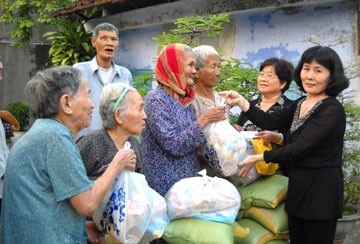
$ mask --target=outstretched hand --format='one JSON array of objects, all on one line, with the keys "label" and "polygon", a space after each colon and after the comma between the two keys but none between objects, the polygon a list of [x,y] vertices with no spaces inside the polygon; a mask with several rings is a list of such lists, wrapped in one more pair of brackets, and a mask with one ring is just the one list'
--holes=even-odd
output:
[{"label": "outstretched hand", "polygon": [[251,168],[255,165],[255,163],[263,160],[263,154],[258,154],[256,155],[250,155],[246,157],[243,161],[238,163],[237,165],[241,167],[240,171],[236,174],[241,177],[246,177],[246,175],[250,172]]},{"label": "outstretched hand", "polygon": [[226,103],[231,106],[238,105],[239,105],[239,101],[240,103],[242,99],[245,99],[240,94],[234,91],[221,91],[223,92],[219,92],[219,96],[220,95],[225,98],[226,98]]},{"label": "outstretched hand", "polygon": [[282,142],[283,137],[281,133],[270,131],[264,130],[266,131],[261,131],[256,134],[256,138],[262,138],[264,143],[264,145],[268,145],[270,143],[281,144]]}]

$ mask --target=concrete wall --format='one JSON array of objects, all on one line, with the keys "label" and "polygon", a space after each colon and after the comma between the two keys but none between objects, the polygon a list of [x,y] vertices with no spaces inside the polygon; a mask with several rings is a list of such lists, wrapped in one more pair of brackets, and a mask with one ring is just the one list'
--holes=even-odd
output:
[{"label": "concrete wall", "polygon": [[[135,70],[140,69],[152,69],[155,64],[155,60],[158,50],[156,43],[152,38],[174,27],[172,24],[178,17],[214,14],[222,12],[229,12],[231,19],[231,23],[226,25],[225,34],[218,38],[202,38],[200,43],[213,45],[222,49],[225,57],[234,57],[253,64],[256,68],[261,61],[269,57],[274,56],[288,59],[295,64],[304,50],[314,44],[307,41],[310,36],[317,36],[317,41],[323,45],[329,45],[344,42],[333,47],[339,54],[345,64],[355,63],[357,73],[359,69],[359,42],[358,37],[359,27],[358,20],[359,4],[360,0],[343,1],[339,0],[291,1],[282,0],[276,1],[244,1],[206,0],[183,0],[175,2],[91,20],[85,26],[90,29],[100,22],[110,22],[120,28],[120,44],[115,61],[119,64]],[[23,88],[27,81],[34,75],[37,70],[42,69],[49,60],[47,51],[49,47],[42,38],[42,34],[50,30],[43,26],[34,29],[32,44],[27,48],[18,48],[10,47],[10,39],[6,34],[9,27],[1,25],[0,32],[0,53],[4,60],[4,79],[0,84],[0,107],[9,102],[23,100]],[[351,80],[351,90],[357,90],[357,100],[360,105],[360,89],[359,78]]]},{"label": "concrete wall", "polygon": [[11,47],[11,40],[7,33],[10,29],[10,26],[5,25],[1,25],[0,30],[0,54],[2,57],[4,68],[3,75],[3,79],[0,83],[0,109],[6,104],[10,102],[24,101],[24,95],[23,91],[25,85],[37,71],[43,69],[49,61],[48,52],[50,45],[43,40],[42,36],[44,33],[53,29],[43,25],[39,25],[34,28],[32,34],[33,38],[28,47],[24,48]]},{"label": "concrete wall", "polygon": [[[122,28],[120,32],[120,38],[121,46],[115,59],[118,63],[132,69],[152,69],[155,64],[154,60],[158,51],[156,43],[152,38],[173,27],[171,23],[180,17],[217,12],[222,8],[230,11],[231,24],[226,25],[226,33],[219,38],[205,39],[200,40],[200,43],[213,45],[222,49],[226,58],[234,57],[258,67],[261,61],[274,56],[287,59],[296,65],[303,51],[316,44],[309,41],[310,36],[315,38],[316,42],[322,45],[330,46],[337,51],[345,66],[350,66],[354,64],[358,67],[358,52],[359,47],[358,32],[358,23],[359,1],[297,1],[293,4],[288,3],[274,7],[264,6],[260,8],[248,10],[237,10],[241,7],[227,4],[234,1],[189,1],[185,0],[174,3],[165,4],[160,7],[151,7],[126,13],[91,20],[87,25],[88,30],[100,22],[110,22]],[[351,79],[351,86],[349,90],[357,91],[355,98],[360,104],[359,78]],[[358,76],[359,69],[357,67],[351,76]]]}]

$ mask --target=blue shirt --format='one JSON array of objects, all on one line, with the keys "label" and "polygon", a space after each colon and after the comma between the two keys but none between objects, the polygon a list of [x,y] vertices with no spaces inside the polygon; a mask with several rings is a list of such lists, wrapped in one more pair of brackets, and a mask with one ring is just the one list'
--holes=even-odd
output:
[{"label": "blue shirt", "polygon": [[146,126],[142,133],[141,144],[142,155],[144,160],[143,167],[143,171],[149,186],[164,196],[173,184],[184,178],[195,176],[200,169],[199,162],[197,158],[197,151],[200,146],[206,143],[206,139],[199,124],[192,106],[186,108],[177,100],[161,88],[157,88],[149,92],[145,100],[145,112],[147,115]]},{"label": "blue shirt", "polygon": [[87,190],[93,186],[93,182],[88,179],[83,162],[70,130],[59,122],[51,119],[37,119],[29,131],[23,135],[11,149],[9,154],[5,176],[2,209],[2,237],[5,244],[22,244],[26,243],[49,244],[67,243],[71,244],[78,243],[86,243],[87,235],[85,231],[85,217],[79,214],[70,203],[69,198]]},{"label": "blue shirt", "polygon": [[[84,79],[87,81],[88,86],[91,91],[90,96],[91,99],[94,104],[94,107],[92,116],[92,120],[90,126],[84,129],[78,133],[78,137],[84,135],[93,130],[102,128],[102,120],[99,113],[100,97],[102,90],[106,83],[103,82],[99,73],[99,67],[96,60],[95,56],[91,61],[83,62],[74,64],[73,66],[81,71]],[[115,83],[119,82],[126,83],[132,86],[133,82],[133,78],[130,71],[126,68],[115,64],[112,61],[112,65],[114,69],[114,72],[111,79],[109,83]]]}]

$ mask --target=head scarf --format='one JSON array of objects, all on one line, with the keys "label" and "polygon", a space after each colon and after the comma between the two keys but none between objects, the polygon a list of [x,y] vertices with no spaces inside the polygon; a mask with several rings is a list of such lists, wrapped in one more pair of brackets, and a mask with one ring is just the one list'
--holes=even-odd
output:
[{"label": "head scarf", "polygon": [[184,63],[185,49],[186,45],[180,44],[170,44],[163,48],[160,54],[154,71],[156,79],[162,84],[164,89],[172,96],[183,104],[185,108],[188,107],[195,98],[195,94],[194,89],[186,86],[186,77],[184,73]]}]

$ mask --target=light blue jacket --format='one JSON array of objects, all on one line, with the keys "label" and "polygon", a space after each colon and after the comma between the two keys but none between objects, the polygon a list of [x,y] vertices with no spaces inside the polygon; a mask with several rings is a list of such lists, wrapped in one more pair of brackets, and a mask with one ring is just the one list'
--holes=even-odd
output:
[{"label": "light blue jacket", "polygon": [[[95,56],[91,61],[83,62],[74,64],[73,66],[81,71],[85,80],[86,80],[91,91],[90,96],[91,99],[94,104],[93,114],[91,125],[79,132],[78,137],[84,135],[93,130],[97,129],[102,128],[102,122],[99,111],[100,99],[100,95],[105,84],[102,80],[99,73],[99,69]],[[114,69],[114,73],[109,83],[115,83],[119,82],[126,83],[132,86],[133,82],[133,78],[131,72],[127,68],[117,65],[113,61],[112,63]]]}]

